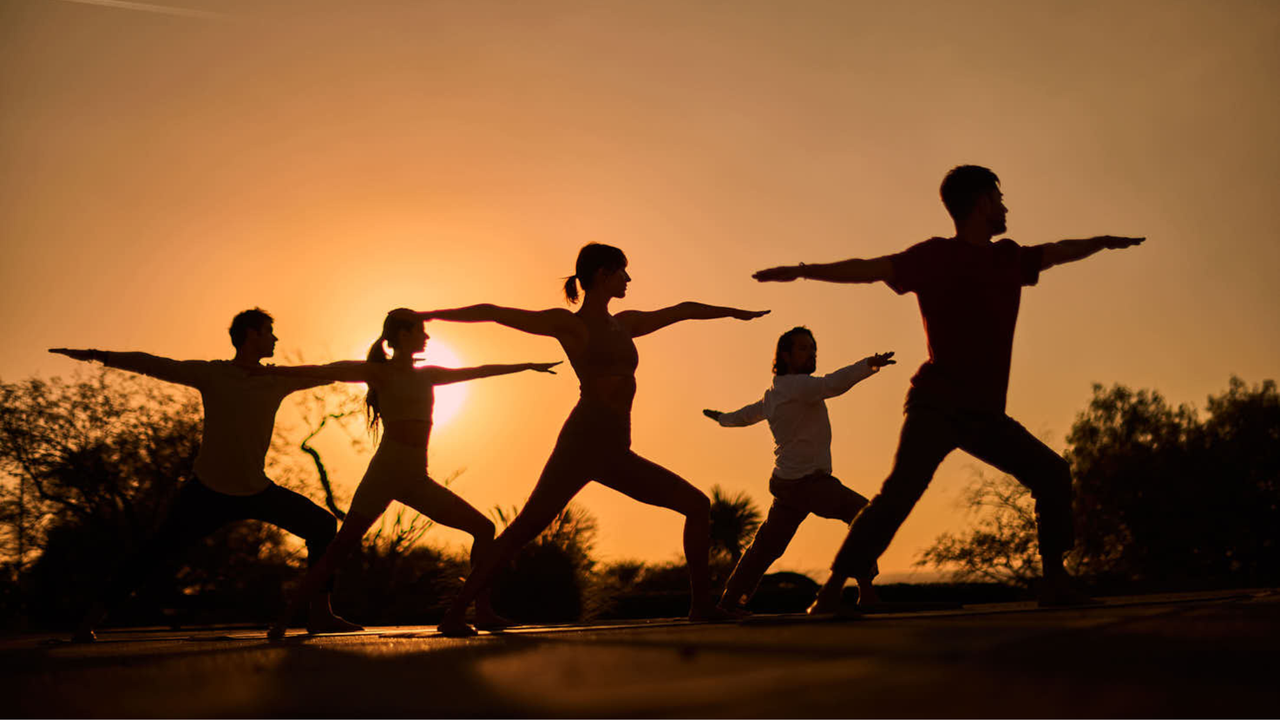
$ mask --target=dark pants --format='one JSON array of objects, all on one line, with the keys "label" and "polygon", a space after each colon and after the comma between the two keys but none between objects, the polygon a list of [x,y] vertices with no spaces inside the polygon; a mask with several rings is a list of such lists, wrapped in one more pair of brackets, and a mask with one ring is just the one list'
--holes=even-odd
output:
[{"label": "dark pants", "polygon": [[886,548],[932,479],[935,469],[953,449],[960,449],[1010,475],[1030,489],[1035,502],[1041,557],[1058,559],[1075,543],[1071,503],[1071,478],[1068,463],[1006,414],[941,408],[909,401],[893,468],[877,496],[855,519],[832,567],[834,572],[855,577],[869,569]]},{"label": "dark pants", "polygon": [[308,552],[308,565],[318,561],[336,534],[336,520],[331,514],[300,494],[273,484],[255,495],[235,496],[213,491],[194,478],[180,488],[167,515],[156,533],[137,554],[131,557],[109,583],[102,600],[109,609],[127,598],[149,575],[172,569],[177,564],[185,550],[230,522],[249,519],[270,523],[304,539]]},{"label": "dark pants", "polygon": [[830,474],[819,471],[798,479],[771,478],[769,487],[774,499],[765,522],[759,527],[752,543],[740,559],[727,581],[724,596],[731,603],[744,604],[750,599],[768,568],[783,554],[802,522],[811,514],[826,518],[851,522],[868,502],[866,498],[844,485]]}]

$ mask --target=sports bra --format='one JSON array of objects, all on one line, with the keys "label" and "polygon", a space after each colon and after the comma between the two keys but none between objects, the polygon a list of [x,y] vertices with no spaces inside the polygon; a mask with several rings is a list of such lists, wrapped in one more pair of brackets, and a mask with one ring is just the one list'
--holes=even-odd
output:
[{"label": "sports bra", "polygon": [[628,411],[636,390],[635,373],[639,359],[633,339],[616,320],[610,318],[603,323],[589,323],[587,343],[583,351],[570,359],[579,378],[581,398],[585,401],[596,401]]},{"label": "sports bra", "polygon": [[588,327],[589,333],[588,340],[581,358],[581,374],[588,377],[611,376],[633,376],[637,368],[639,359],[637,350],[633,340],[616,320],[610,318],[608,322],[601,326]]},{"label": "sports bra", "polygon": [[382,375],[377,385],[379,412],[384,422],[404,420],[431,421],[434,400],[433,385],[429,380],[427,373],[417,370],[412,372],[394,371],[389,368]]}]

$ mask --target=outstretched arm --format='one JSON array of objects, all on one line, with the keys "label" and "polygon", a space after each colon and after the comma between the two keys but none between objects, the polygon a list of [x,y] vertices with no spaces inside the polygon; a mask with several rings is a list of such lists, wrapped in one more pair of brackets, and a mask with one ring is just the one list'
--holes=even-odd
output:
[{"label": "outstretched arm", "polygon": [[703,409],[703,414],[709,418],[716,421],[723,427],[744,427],[760,422],[765,419],[763,399],[737,410],[729,412],[724,412],[708,409]]},{"label": "outstretched arm", "polygon": [[271,365],[256,368],[251,372],[256,375],[266,375],[296,379],[302,381],[311,380],[315,381],[312,386],[337,382],[347,382],[351,383],[368,382],[374,371],[370,363],[362,361],[339,361],[323,365],[277,366]]},{"label": "outstretched arm", "polygon": [[761,282],[788,282],[800,279],[809,279],[837,283],[870,283],[881,281],[888,283],[893,280],[893,266],[889,255],[870,259],[853,259],[823,264],[801,264],[793,266],[781,266],[758,271],[752,277]]},{"label": "outstretched arm", "polygon": [[685,302],[656,311],[626,311],[618,313],[615,317],[627,330],[632,337],[639,337],[684,320],[731,318],[742,320],[751,320],[769,314],[769,310],[753,311],[727,307],[714,306],[695,302]]},{"label": "outstretched arm", "polygon": [[448,368],[431,366],[422,369],[432,374],[432,384],[441,385],[495,376],[515,373],[527,370],[551,374],[555,374],[554,367],[563,361],[548,363],[494,364],[465,368]]},{"label": "outstretched arm", "polygon": [[541,311],[531,311],[486,304],[480,304],[460,308],[423,311],[416,314],[424,321],[434,320],[454,322],[493,322],[527,333],[560,338],[574,332],[576,319],[573,313],[565,309],[553,309]]},{"label": "outstretched arm", "polygon": [[1058,265],[1083,259],[1103,249],[1122,249],[1138,245],[1145,241],[1145,237],[1098,236],[1086,239],[1069,239],[1035,246],[1042,250],[1041,270]]},{"label": "outstretched arm", "polygon": [[836,397],[846,392],[859,382],[874,375],[883,367],[897,363],[893,358],[894,351],[885,353],[875,354],[855,363],[823,376],[810,377],[801,390],[801,395],[813,399],[823,399]]},{"label": "outstretched arm", "polygon": [[117,352],[89,349],[51,348],[48,352],[63,355],[79,361],[97,361],[108,367],[119,369],[146,375],[169,382],[191,386],[196,386],[202,371],[208,364],[204,361],[180,361],[140,352]]}]

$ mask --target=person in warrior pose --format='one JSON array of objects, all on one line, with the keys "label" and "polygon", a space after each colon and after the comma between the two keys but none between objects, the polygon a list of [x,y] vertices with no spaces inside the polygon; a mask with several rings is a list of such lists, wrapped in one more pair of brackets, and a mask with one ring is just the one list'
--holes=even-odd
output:
[{"label": "person in warrior pose", "polygon": [[[868,500],[832,476],[831,428],[825,400],[846,393],[853,385],[877,373],[884,366],[895,363],[892,352],[873,355],[824,376],[815,377],[817,345],[810,330],[799,326],[782,334],[777,341],[773,371],[776,378],[761,400],[729,413],[706,409],[702,413],[725,427],[743,427],[767,420],[775,441],[775,466],[768,486],[773,499],[767,518],[730,575],[718,606],[727,611],[741,614],[769,566],[780,558],[803,521],[810,513],[850,523]],[[866,575],[857,576],[860,606],[872,605],[878,600],[871,582],[876,573],[874,564]]]},{"label": "person in warrior pose", "polygon": [[[72,641],[91,642],[96,639],[94,631],[112,609],[129,596],[149,574],[175,565],[182,551],[229,522],[252,518],[278,526],[306,540],[309,564],[316,561],[335,536],[336,520],[331,514],[302,495],[273,483],[264,473],[264,463],[272,435],[276,413],[285,395],[331,382],[323,379],[270,377],[255,374],[263,359],[273,356],[276,342],[271,315],[256,308],[235,315],[229,330],[235,353],[231,361],[178,361],[144,353],[56,348],[49,351],[83,361],[95,360],[112,367],[195,388],[201,393],[204,413],[203,434],[194,467],[195,477],[182,484],[162,524],[152,539],[117,572],[83,618]],[[306,627],[315,632],[349,632],[363,629],[333,614],[327,592],[312,598]]]},{"label": "person in warrior pose", "polygon": [[1043,578],[1038,597],[1043,606],[1080,604],[1092,601],[1073,587],[1062,560],[1074,543],[1069,464],[1005,413],[1013,339],[1022,288],[1036,284],[1043,269],[1085,258],[1101,250],[1127,248],[1142,243],[1145,238],[1104,236],[1024,246],[1006,238],[993,243],[993,237],[1006,231],[1006,210],[997,175],[985,167],[966,165],[951,169],[941,184],[941,198],[956,227],[954,237],[929,239],[894,255],[821,264],[776,267],[753,274],[758,281],[791,281],[802,278],[842,283],[883,282],[899,294],[916,293],[924,323],[930,356],[912,379],[894,465],[880,491],[854,521],[834,561],[830,577],[820,591],[815,610],[824,611],[837,607],[844,581],[868,573],[924,491],[942,459],[957,447],[1009,474],[1029,488],[1035,500]]},{"label": "person in warrior pose", "polygon": [[[371,431],[383,424],[383,437],[354,495],[348,515],[326,553],[310,569],[285,611],[268,632],[269,639],[283,638],[290,619],[333,577],[338,563],[359,545],[364,535],[394,499],[443,525],[459,529],[473,536],[471,555],[473,566],[492,547],[495,524],[453,492],[431,479],[427,472],[427,450],[431,430],[435,386],[530,370],[549,373],[561,362],[479,366],[470,368],[414,367],[414,355],[424,352],[429,336],[415,311],[399,308],[386,315],[381,336],[372,344],[366,362],[339,362],[321,366],[264,367],[262,373],[293,378],[314,378],[329,382],[361,382],[369,385],[366,403]],[[493,611],[486,593],[476,600],[476,624],[483,629],[500,629],[510,624]],[[474,629],[457,618],[439,627],[446,635],[475,634]],[[393,349],[390,359],[384,345]]]},{"label": "person in warrior pose", "polygon": [[711,596],[709,567],[710,503],[706,495],[679,476],[631,451],[631,408],[636,389],[635,373],[639,358],[633,339],[684,320],[728,318],[750,320],[768,313],[685,302],[661,310],[610,312],[609,302],[625,297],[630,279],[625,254],[617,248],[593,242],[580,249],[574,275],[566,279],[565,294],[570,303],[578,301],[578,285],[586,292],[578,312],[561,309],[530,311],[486,304],[420,313],[422,319],[461,322],[494,322],[528,333],[556,338],[564,349],[580,382],[580,399],[563,426],[555,446],[525,506],[496,541],[494,552],[472,569],[462,591],[447,614],[451,626],[460,622],[465,608],[489,584],[495,572],[549,524],[587,483],[594,480],[641,502],[674,510],[685,516],[683,544],[690,575],[692,619],[723,619],[727,614],[717,609]]}]

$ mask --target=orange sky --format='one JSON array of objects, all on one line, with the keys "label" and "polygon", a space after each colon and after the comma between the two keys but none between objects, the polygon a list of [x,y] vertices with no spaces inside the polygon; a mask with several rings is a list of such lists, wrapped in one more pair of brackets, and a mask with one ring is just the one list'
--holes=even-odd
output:
[{"label": "orange sky", "polygon": [[[47,346],[86,346],[198,359],[229,356],[225,327],[235,312],[257,304],[275,314],[282,347],[319,360],[361,355],[388,309],[490,302],[530,308],[555,307],[578,246],[597,239],[626,249],[634,282],[621,308],[654,308],[688,299],[774,310],[762,321],[688,323],[642,339],[633,446],[707,491],[715,482],[766,503],[772,444],[766,427],[724,430],[699,415],[703,406],[728,410],[756,399],[768,384],[772,344],[781,331],[803,322],[817,334],[820,372],[890,349],[901,363],[830,403],[836,475],[870,496],[891,464],[907,380],[926,353],[915,301],[880,286],[757,285],[749,273],[768,265],[882,255],[951,229],[936,190],[946,169],[967,161],[990,166],[1002,177],[1012,237],[1026,244],[1106,233],[1149,236],[1146,246],[1051,270],[1023,297],[1008,411],[1057,449],[1095,381],[1157,388],[1173,401],[1201,404],[1236,372],[1251,383],[1280,375],[1280,219],[1274,198],[1280,183],[1280,6],[1270,2],[967,3],[743,2],[426,3],[250,2],[89,3],[60,0],[1,0],[0,5],[0,329],[0,378],[70,373],[74,363],[44,354]],[[550,377],[527,374],[472,383],[464,410],[433,439],[432,468],[439,476],[466,467],[454,490],[481,508],[522,504],[577,393],[571,373]],[[579,497],[601,520],[601,556],[661,561],[679,557],[679,518],[591,486]],[[969,520],[954,504],[978,462],[954,453],[880,564],[886,573],[904,571],[940,531],[962,529]],[[556,342],[489,326],[437,325],[428,329],[467,363],[562,359]],[[844,528],[816,518],[804,526],[778,567],[815,572],[827,565]],[[350,491],[366,459],[334,455],[336,481]]]}]

